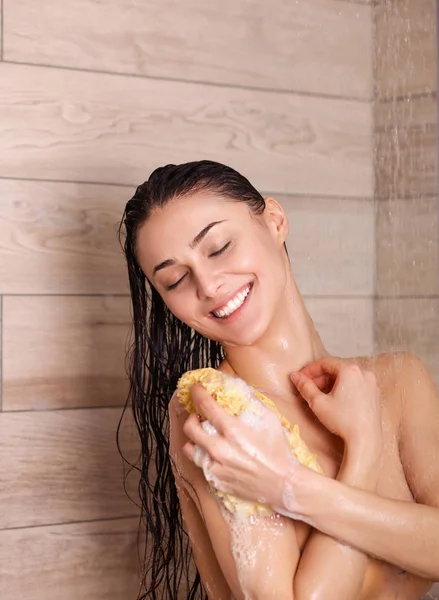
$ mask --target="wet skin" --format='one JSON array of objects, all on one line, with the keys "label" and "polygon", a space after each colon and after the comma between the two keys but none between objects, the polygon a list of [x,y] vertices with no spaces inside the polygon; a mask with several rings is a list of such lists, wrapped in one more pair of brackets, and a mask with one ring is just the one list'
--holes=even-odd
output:
[{"label": "wet skin", "polygon": [[[283,245],[289,228],[282,207],[269,198],[264,214],[255,218],[246,205],[213,196],[200,195],[175,201],[152,215],[139,231],[137,255],[142,269],[176,316],[207,337],[221,342],[226,354],[222,370],[239,376],[268,395],[291,422],[299,424],[302,436],[331,479],[339,475],[345,449],[343,442],[320,423],[291,383],[290,374],[310,363],[328,355],[312,323],[293,278]],[[318,534],[311,526],[303,522],[282,517],[280,521],[282,532],[262,530],[258,523],[247,533],[262,550],[252,571],[265,573],[262,581],[252,577],[250,597],[292,599],[292,583],[299,569],[318,574],[325,587],[323,598],[330,600],[329,589],[335,593],[341,579],[360,581],[359,589],[346,597],[383,600],[397,597],[406,600],[418,598],[431,585],[426,579],[402,573],[397,567],[372,559],[337,542],[333,537]],[[190,535],[198,568],[211,598],[229,598],[231,589],[236,598],[243,597],[230,546],[230,532],[199,468],[194,465],[182,451],[187,439],[182,428],[188,416],[178,411],[174,398],[170,404],[171,434],[171,451],[183,515]],[[411,502],[424,500],[415,496],[407,479],[411,458],[409,452],[401,453],[401,397],[399,363],[391,355],[358,360],[360,364],[375,372],[382,397],[383,462],[374,484],[376,495]],[[244,305],[234,315],[221,320],[213,314],[238,293],[251,287]],[[330,553],[340,566],[337,572],[324,572],[325,557]],[[370,474],[365,467],[358,480],[358,487],[366,489]],[[354,486],[352,475],[346,472],[347,482]],[[439,466],[430,462],[430,467],[439,472]]]}]

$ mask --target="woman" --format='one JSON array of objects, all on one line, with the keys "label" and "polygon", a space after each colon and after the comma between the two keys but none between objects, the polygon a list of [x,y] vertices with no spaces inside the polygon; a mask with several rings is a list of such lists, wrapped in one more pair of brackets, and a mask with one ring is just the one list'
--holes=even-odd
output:
[{"label": "woman", "polygon": [[[225,598],[307,599],[418,600],[439,575],[439,400],[433,385],[421,362],[411,355],[382,356],[344,360],[329,357],[308,314],[294,280],[285,247],[288,225],[283,208],[272,198],[263,198],[246,179],[229,167],[208,160],[156,169],[127,204],[123,219],[126,231],[124,246],[128,267],[133,308],[134,340],[131,357],[130,398],[142,442],[141,495],[150,542],[146,548],[145,598]],[[278,421],[266,412],[267,428],[259,432],[225,414],[202,389],[193,388],[193,399],[217,428],[218,436],[206,436],[195,415],[188,418],[174,394],[178,378],[187,370],[212,366],[266,393],[289,422],[299,424],[301,435],[324,469],[323,476],[293,462]],[[251,519],[238,528],[224,516],[199,467],[194,464],[194,443],[210,453],[218,488],[255,501],[263,499],[283,513],[272,519]],[[191,570],[189,536],[198,572]],[[240,540],[244,545],[238,559],[235,547]]]}]

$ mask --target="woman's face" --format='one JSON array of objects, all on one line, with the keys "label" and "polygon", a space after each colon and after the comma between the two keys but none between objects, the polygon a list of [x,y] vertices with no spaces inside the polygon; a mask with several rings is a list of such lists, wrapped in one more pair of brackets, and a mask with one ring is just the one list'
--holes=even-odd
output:
[{"label": "woman's face", "polygon": [[179,198],[168,203],[164,208],[155,210],[139,229],[137,240],[137,259],[143,271],[174,315],[207,338],[231,345],[250,345],[258,340],[267,330],[279,306],[280,300],[285,291],[287,266],[283,245],[288,231],[288,224],[283,210],[275,200],[268,197],[263,215],[255,215],[245,202],[238,202],[205,192],[188,197]]}]

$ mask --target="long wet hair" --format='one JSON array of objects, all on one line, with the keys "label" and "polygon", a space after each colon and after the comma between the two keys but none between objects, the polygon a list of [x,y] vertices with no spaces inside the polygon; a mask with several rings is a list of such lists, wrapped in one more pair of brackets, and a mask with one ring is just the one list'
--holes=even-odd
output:
[{"label": "long wet hair", "polygon": [[141,446],[140,464],[134,466],[140,473],[139,491],[141,503],[142,521],[146,527],[146,541],[142,561],[142,583],[138,600],[152,599],[181,600],[183,589],[187,589],[187,600],[207,598],[198,573],[194,566],[190,543],[184,528],[169,452],[169,426],[168,405],[179,378],[185,371],[205,367],[217,368],[224,356],[220,343],[208,339],[186,325],[172,314],[156,290],[146,277],[138,263],[136,255],[137,233],[139,228],[149,217],[152,211],[166,206],[169,202],[200,193],[212,193],[237,202],[246,202],[253,214],[262,214],[265,208],[264,198],[247,179],[232,168],[216,162],[205,160],[177,165],[170,164],[153,171],[148,180],[138,187],[133,197],[127,202],[119,228],[119,238],[127,261],[132,308],[133,341],[127,355],[130,386],[127,401],[121,418],[121,422],[127,409],[131,409],[139,434]]}]

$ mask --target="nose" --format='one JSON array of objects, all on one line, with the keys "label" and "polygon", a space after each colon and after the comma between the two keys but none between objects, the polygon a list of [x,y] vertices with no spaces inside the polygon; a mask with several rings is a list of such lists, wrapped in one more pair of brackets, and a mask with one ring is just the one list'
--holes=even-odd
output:
[{"label": "nose", "polygon": [[222,284],[221,278],[218,274],[211,271],[206,271],[200,272],[200,270],[197,274],[197,290],[198,298],[202,300],[210,299],[214,298],[217,294]]}]

